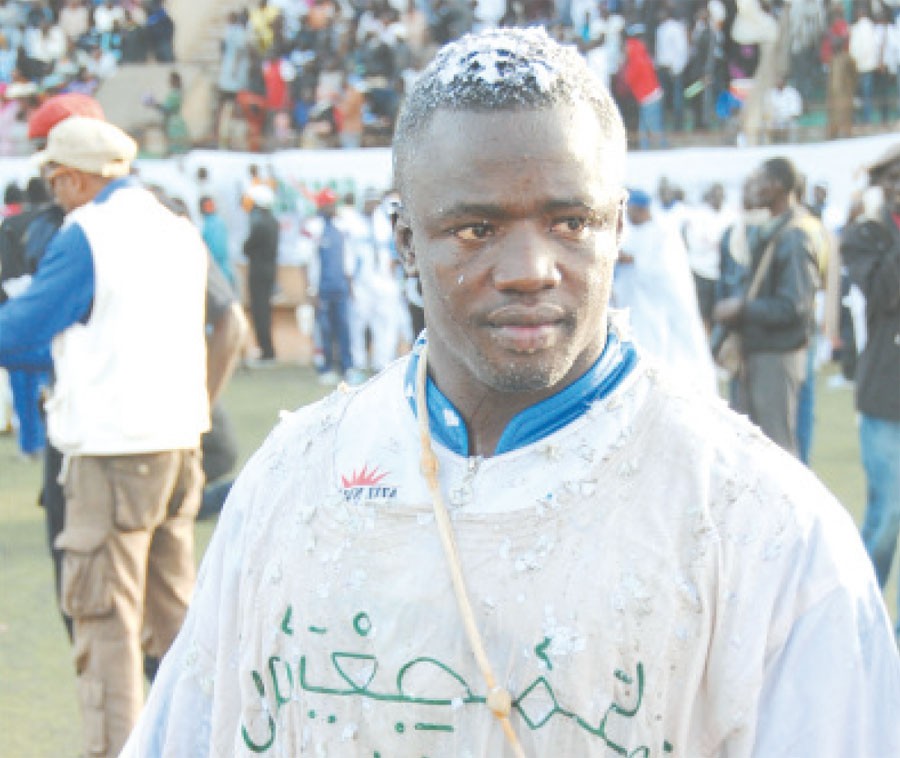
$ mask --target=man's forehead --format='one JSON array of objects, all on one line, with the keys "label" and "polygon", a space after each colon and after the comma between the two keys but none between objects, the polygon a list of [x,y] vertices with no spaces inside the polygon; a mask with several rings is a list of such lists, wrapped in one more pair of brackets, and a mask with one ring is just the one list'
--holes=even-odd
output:
[{"label": "man's forehead", "polygon": [[[404,203],[408,208],[423,190],[455,204],[485,199],[490,202],[519,190],[519,179],[535,182],[536,171],[547,196],[577,198],[596,206],[602,196],[619,197],[624,176],[625,147],[602,135],[597,119],[580,118],[572,112],[572,105],[520,111],[508,110],[490,112],[443,110],[438,112],[405,160]],[[497,181],[496,175],[502,175],[506,184]]]},{"label": "man's forehead", "polygon": [[582,163],[589,160],[588,153],[595,155],[608,151],[611,156],[619,152],[624,162],[624,143],[620,144],[604,133],[599,121],[591,106],[585,103],[558,103],[537,108],[481,110],[473,109],[438,109],[415,137],[413,144],[407,146],[407,156],[426,170],[436,168],[441,154],[453,154],[456,159],[473,160],[503,152],[505,147],[518,141],[524,142],[522,156],[523,160],[554,145],[562,150],[577,145],[572,161]]}]

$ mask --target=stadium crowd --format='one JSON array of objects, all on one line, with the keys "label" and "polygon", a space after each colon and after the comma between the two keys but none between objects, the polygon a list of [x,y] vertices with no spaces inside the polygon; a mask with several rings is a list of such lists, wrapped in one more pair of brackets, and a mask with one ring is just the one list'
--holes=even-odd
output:
[{"label": "stadium crowd", "polygon": [[[848,136],[854,125],[888,124],[900,114],[900,17],[897,6],[878,0],[830,4],[825,0],[799,0],[791,4],[748,2],[688,2],[684,0],[522,0],[518,2],[450,0],[259,0],[229,14],[222,37],[212,137],[194,134],[195,141],[253,150],[283,147],[349,147],[387,143],[403,95],[439,46],[466,33],[492,27],[544,25],[556,39],[578,46],[594,72],[609,85],[638,146],[665,146],[669,134],[720,133],[723,141],[741,140],[739,115],[751,91],[765,49],[779,37],[787,39],[760,101],[762,139],[781,141],[796,139],[802,124],[824,125],[828,137]],[[0,1],[0,81],[3,122],[22,121],[46,94],[69,91],[92,93],[121,65],[149,60],[172,62],[174,27],[162,0],[78,0],[30,2]]]},{"label": "stadium crowd", "polygon": [[[608,84],[639,146],[666,145],[665,133],[724,131],[730,140],[738,136],[737,116],[749,93],[765,44],[775,42],[785,4],[744,3],[739,14],[735,3],[605,0],[499,2],[451,0],[424,3],[381,0],[362,2],[264,0],[230,16],[223,40],[219,87],[220,104],[235,102],[237,107],[228,111],[246,119],[252,148],[265,144],[320,147],[386,143],[401,99],[438,46],[465,33],[495,26],[545,25],[555,38],[577,46],[599,77]],[[763,135],[776,142],[795,137],[802,113],[826,108],[829,136],[847,135],[853,123],[886,123],[897,115],[900,24],[894,7],[879,2],[829,6],[822,0],[795,1],[782,34],[791,35],[784,59],[762,100]],[[228,124],[217,120],[221,144],[228,144]]]}]

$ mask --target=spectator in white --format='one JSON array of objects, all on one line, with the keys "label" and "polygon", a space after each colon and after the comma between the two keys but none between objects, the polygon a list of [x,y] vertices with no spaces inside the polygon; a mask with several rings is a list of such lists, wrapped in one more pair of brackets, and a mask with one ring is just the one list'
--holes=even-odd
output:
[{"label": "spectator in white", "polygon": [[367,346],[367,333],[374,342],[378,326],[374,316],[376,298],[374,285],[375,267],[375,239],[371,221],[371,214],[381,198],[372,190],[368,190],[364,196],[362,213],[355,206],[355,197],[351,194],[345,197],[343,205],[338,209],[335,224],[346,233],[348,264],[352,279],[352,295],[349,318],[351,356],[353,368],[361,372],[370,368]]},{"label": "spectator in white", "polygon": [[659,178],[657,189],[657,206],[654,217],[669,227],[683,238],[690,209],[684,201],[682,189],[669,180],[665,175]]},{"label": "spectator in white", "polygon": [[583,54],[589,69],[608,89],[610,85],[612,72],[609,71],[608,54],[602,38],[589,40],[584,46]]},{"label": "spectator in white", "polygon": [[69,41],[73,42],[77,42],[79,38],[88,32],[91,26],[90,12],[84,0],[67,0],[65,5],[60,9],[58,22]]},{"label": "spectator in white", "polygon": [[408,309],[403,299],[401,283],[402,275],[399,260],[396,255],[393,240],[391,215],[395,211],[398,201],[395,193],[386,193],[375,208],[371,216],[375,242],[375,290],[378,300],[376,307],[376,317],[380,323],[377,344],[373,347],[372,366],[375,371],[381,371],[396,357],[399,343],[405,339],[412,340]]},{"label": "spectator in white", "polygon": [[[352,271],[352,296],[350,312],[350,343],[354,369],[380,371],[396,358],[399,341],[405,334],[408,316],[401,294],[398,262],[393,254],[390,213],[391,201],[373,189],[366,191],[362,214],[343,206],[337,222],[346,233],[350,259],[348,266]],[[371,353],[366,350],[366,330],[371,337]],[[358,376],[352,371],[348,382],[354,383]]]},{"label": "spectator in white", "polygon": [[716,296],[716,290],[720,273],[720,244],[722,236],[727,228],[734,224],[736,217],[733,211],[724,205],[725,195],[723,185],[717,182],[706,190],[699,205],[689,209],[686,214],[683,230],[691,272],[693,277],[699,309],[708,335],[711,328],[711,316]]},{"label": "spectator in white", "polygon": [[225,140],[225,121],[230,118],[236,107],[237,93],[248,88],[250,60],[250,33],[245,16],[237,12],[229,12],[225,31],[220,44],[220,65],[217,83],[218,93],[214,123],[221,145]]},{"label": "spectator in white", "polygon": [[865,4],[857,4],[855,8],[855,21],[850,29],[849,52],[855,65],[858,79],[857,93],[862,103],[862,122],[868,124],[874,121],[874,80],[879,54],[874,24],[868,8]]},{"label": "spectator in white", "polygon": [[84,67],[89,74],[98,80],[98,84],[104,80],[108,79],[116,73],[118,66],[115,54],[110,51],[105,50],[98,45],[94,45],[91,49],[85,63]]},{"label": "spectator in white", "polygon": [[308,4],[303,0],[273,0],[272,5],[276,7],[280,12],[281,21],[283,34],[286,39],[294,39],[300,27],[300,20],[307,12]]},{"label": "spectator in white", "polygon": [[569,10],[571,18],[571,24],[576,36],[581,39],[591,39],[591,31],[595,26],[600,17],[597,0],[571,0]]},{"label": "spectator in white", "polygon": [[653,217],[650,196],[642,190],[629,190],[626,221],[612,288],[612,302],[615,307],[628,309],[635,342],[699,391],[715,394],[716,388],[715,373],[699,310],[683,240],[671,229]]},{"label": "spectator in white", "polygon": [[655,47],[657,72],[665,94],[665,108],[671,112],[673,129],[680,132],[684,126],[684,87],[683,74],[688,61],[689,44],[687,27],[683,20],[675,17],[670,6],[666,5],[660,11],[662,22],[657,26]]},{"label": "spectator in white", "polygon": [[146,3],[141,0],[124,0],[122,3],[123,10],[127,12],[137,24],[144,25],[147,20],[147,13],[145,7]]},{"label": "spectator in white", "polygon": [[620,14],[611,12],[608,0],[600,0],[598,4],[599,17],[591,29],[591,39],[596,40],[601,40],[607,56],[607,74],[610,78],[618,71],[622,63],[623,51],[623,36],[625,25],[624,19]]},{"label": "spectator in white", "polygon": [[103,34],[112,32],[116,23],[121,27],[125,21],[124,9],[114,0],[106,0],[101,4],[97,5],[94,9],[94,28],[98,34]]},{"label": "spectator in white", "polygon": [[[422,61],[428,39],[428,27],[426,14],[418,6],[416,0],[408,0],[407,6],[401,13],[401,19],[407,31],[407,41],[413,56],[413,65],[417,68],[422,65]],[[478,8],[476,8],[476,23],[478,23]]]},{"label": "spectator in white", "polygon": [[57,61],[65,55],[68,45],[66,36],[62,29],[57,25],[44,20],[39,26],[26,29],[24,40],[25,48],[25,53],[32,63],[30,67],[32,70],[26,74],[33,79],[39,79],[51,73]]},{"label": "spectator in white", "polygon": [[797,130],[797,120],[804,110],[801,96],[797,89],[788,83],[785,77],[781,76],[777,81],[775,87],[769,90],[766,96],[764,113],[767,132],[770,142],[796,142]]}]

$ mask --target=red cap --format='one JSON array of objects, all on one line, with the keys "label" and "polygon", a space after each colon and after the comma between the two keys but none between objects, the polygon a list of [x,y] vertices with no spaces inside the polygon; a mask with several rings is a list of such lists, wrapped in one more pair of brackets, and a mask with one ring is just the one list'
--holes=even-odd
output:
[{"label": "red cap", "polygon": [[336,193],[331,188],[325,188],[314,195],[314,199],[316,206],[320,208],[323,207],[336,204],[338,198]]},{"label": "red cap", "polygon": [[63,93],[49,98],[30,115],[28,122],[28,139],[45,139],[52,128],[62,121],[71,116],[82,116],[105,120],[105,115],[98,101],[90,96],[78,93]]}]

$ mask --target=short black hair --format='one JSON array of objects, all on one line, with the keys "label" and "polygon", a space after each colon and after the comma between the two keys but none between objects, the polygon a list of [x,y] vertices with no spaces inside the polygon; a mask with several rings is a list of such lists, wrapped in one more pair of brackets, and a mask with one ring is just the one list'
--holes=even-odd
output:
[{"label": "short black hair", "polygon": [[766,176],[780,185],[786,193],[790,194],[795,192],[798,184],[798,174],[794,165],[788,158],[782,157],[776,157],[766,160],[762,165],[762,169]]},{"label": "short black hair", "polygon": [[402,191],[405,168],[417,142],[438,110],[483,112],[548,109],[562,104],[586,103],[593,108],[602,131],[609,138],[612,149],[620,149],[624,162],[626,135],[621,116],[608,90],[592,72],[574,47],[562,45],[550,38],[542,27],[523,29],[495,29],[465,36],[441,49],[416,81],[408,95],[399,114],[393,141],[394,184]]},{"label": "short black hair", "polygon": [[25,193],[29,203],[34,205],[38,205],[49,202],[53,199],[44,180],[39,177],[32,177],[26,186]]},{"label": "short black hair", "polygon": [[6,205],[18,204],[22,203],[25,198],[24,193],[19,185],[15,182],[11,182],[5,187],[3,200]]}]

